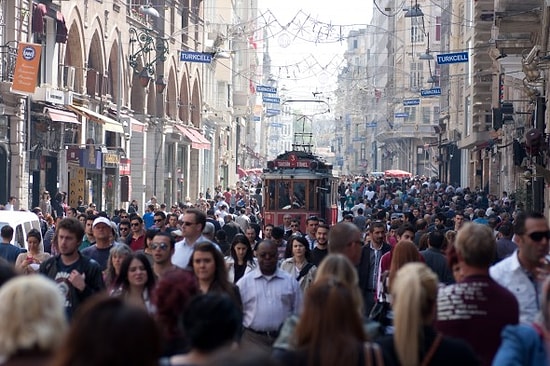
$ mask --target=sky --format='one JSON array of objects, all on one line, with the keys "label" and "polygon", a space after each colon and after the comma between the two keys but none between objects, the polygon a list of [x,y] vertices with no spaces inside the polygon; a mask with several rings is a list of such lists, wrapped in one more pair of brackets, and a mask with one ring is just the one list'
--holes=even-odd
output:
[{"label": "sky", "polygon": [[[343,57],[346,47],[345,36],[353,24],[356,30],[371,21],[373,3],[366,0],[259,0],[259,6],[260,12],[268,11],[276,21],[270,27],[269,48],[272,64],[272,72],[279,81],[279,86],[284,88],[286,93],[295,98],[313,97],[312,92],[319,92],[327,96],[336,88],[336,77],[340,68],[344,66]],[[290,25],[285,32],[280,25]],[[342,38],[336,36],[343,30]],[[322,35],[330,32],[330,36]],[[299,32],[302,25],[303,31]]]}]

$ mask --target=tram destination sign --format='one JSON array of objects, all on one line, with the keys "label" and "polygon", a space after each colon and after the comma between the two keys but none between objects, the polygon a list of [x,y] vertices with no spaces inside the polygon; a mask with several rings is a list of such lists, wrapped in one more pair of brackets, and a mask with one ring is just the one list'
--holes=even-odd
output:
[{"label": "tram destination sign", "polygon": [[469,57],[468,52],[461,52],[457,53],[453,53],[443,54],[437,55],[437,62],[439,65],[446,64],[461,63],[465,63],[469,61]]},{"label": "tram destination sign", "polygon": [[283,160],[275,160],[275,165],[280,168],[295,168],[293,167],[300,168],[309,168],[310,164],[310,161],[303,161]]},{"label": "tram destination sign", "polygon": [[256,91],[259,92],[272,94],[276,94],[277,92],[277,88],[275,87],[267,86],[263,85],[259,85],[257,86],[256,87]]}]

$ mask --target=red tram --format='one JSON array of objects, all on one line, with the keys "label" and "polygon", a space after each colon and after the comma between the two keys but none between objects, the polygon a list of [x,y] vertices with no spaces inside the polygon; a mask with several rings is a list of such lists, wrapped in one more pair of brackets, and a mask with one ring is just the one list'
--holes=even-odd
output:
[{"label": "red tram", "polygon": [[295,150],[278,155],[275,160],[267,162],[267,167],[262,175],[263,187],[263,216],[266,224],[270,223],[276,226],[283,226],[283,216],[289,214],[295,219],[299,219],[301,232],[305,232],[306,219],[311,216],[316,216],[324,219],[327,224],[333,224],[337,222],[338,214],[338,196],[337,192],[338,178],[331,166],[325,160],[306,151]]}]

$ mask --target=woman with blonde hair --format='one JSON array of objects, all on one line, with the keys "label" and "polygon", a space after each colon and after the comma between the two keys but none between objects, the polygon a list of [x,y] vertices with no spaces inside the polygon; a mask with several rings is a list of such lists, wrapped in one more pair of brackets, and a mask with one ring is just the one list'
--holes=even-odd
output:
[{"label": "woman with blonde hair", "polygon": [[0,344],[0,355],[7,360],[1,365],[34,365],[38,366],[48,364],[53,353],[61,346],[67,326],[64,304],[64,300],[54,282],[42,276],[21,276],[7,282],[0,290]]},{"label": "woman with blonde hair", "polygon": [[391,287],[391,293],[393,298],[394,334],[378,341],[384,351],[384,359],[385,365],[418,366],[429,366],[479,365],[479,362],[470,346],[465,341],[449,338],[435,332],[433,325],[435,319],[438,288],[438,276],[423,263],[406,263],[397,273]]}]

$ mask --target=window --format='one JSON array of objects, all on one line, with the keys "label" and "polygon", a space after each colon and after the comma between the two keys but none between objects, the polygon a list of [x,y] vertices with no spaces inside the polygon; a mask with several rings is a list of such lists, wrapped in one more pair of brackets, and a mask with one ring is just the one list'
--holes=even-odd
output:
[{"label": "window", "polygon": [[433,118],[434,122],[439,122],[440,108],[439,106],[434,106],[433,109]]},{"label": "window", "polygon": [[423,63],[419,62],[417,63],[411,63],[410,80],[410,89],[415,90],[416,90],[420,89],[422,85],[423,71]]},{"label": "window", "polygon": [[431,119],[431,108],[429,107],[422,107],[422,123],[427,124],[429,124]]},{"label": "window", "polygon": [[416,120],[416,107],[412,106],[408,107],[405,107],[404,110],[407,114],[408,112],[408,117],[404,119],[409,122],[415,122]]},{"label": "window", "polygon": [[464,106],[464,122],[465,120],[464,127],[464,132],[466,136],[470,135],[472,131],[472,120],[471,105],[471,101],[469,96],[468,95],[465,99]]},{"label": "window", "polygon": [[415,18],[410,18],[412,19],[411,34],[411,43],[416,43],[425,41],[424,40],[424,31],[423,26],[418,19],[418,18],[422,18],[420,17],[413,17]]},{"label": "window", "polygon": [[353,41],[353,49],[357,49],[358,47],[358,41],[359,40],[355,39]]},{"label": "window", "polygon": [[361,143],[360,152],[360,157],[361,161],[365,161],[366,159],[366,147],[365,143]]},{"label": "window", "polygon": [[441,17],[439,16],[436,17],[435,26],[435,39],[436,41],[440,41],[441,39]]}]

